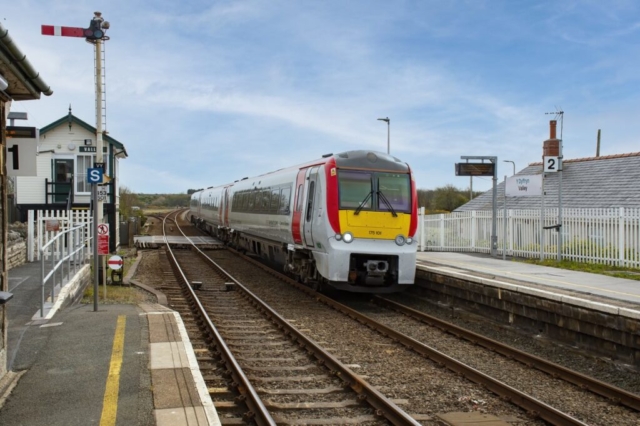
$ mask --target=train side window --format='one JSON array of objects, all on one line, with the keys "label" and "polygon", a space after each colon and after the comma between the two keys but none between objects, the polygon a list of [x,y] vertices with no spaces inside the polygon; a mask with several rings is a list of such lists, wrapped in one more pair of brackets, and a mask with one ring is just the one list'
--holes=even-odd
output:
[{"label": "train side window", "polygon": [[315,188],[315,183],[316,182],[312,181],[309,186],[309,193],[307,205],[306,221],[308,222],[311,220],[312,216],[312,211],[314,198]]},{"label": "train side window", "polygon": [[290,202],[291,189],[292,188],[288,187],[287,188],[283,188],[280,194],[280,207],[278,213],[288,215],[290,212],[290,206],[289,208]]},{"label": "train side window", "polygon": [[261,191],[261,204],[260,208],[261,212],[266,213],[269,211],[271,193],[269,189],[268,189]]},{"label": "train side window", "polygon": [[251,192],[247,195],[249,195],[248,200],[248,211],[250,212],[252,211],[254,207],[255,201],[256,192]]},{"label": "train side window", "polygon": [[302,209],[303,204],[302,197],[303,192],[302,187],[304,185],[300,184],[298,188],[298,194],[296,204],[296,211],[301,211]]},{"label": "train side window", "polygon": [[271,213],[277,213],[279,208],[280,200],[280,189],[273,189],[271,192],[271,200],[269,211]]}]

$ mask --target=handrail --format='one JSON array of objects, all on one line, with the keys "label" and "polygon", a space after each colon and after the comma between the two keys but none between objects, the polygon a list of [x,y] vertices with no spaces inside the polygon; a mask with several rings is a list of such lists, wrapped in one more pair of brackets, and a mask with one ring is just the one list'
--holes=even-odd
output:
[{"label": "handrail", "polygon": [[[63,286],[64,272],[64,265],[66,260],[67,266],[67,274],[71,277],[71,265],[73,262],[73,276],[77,271],[77,265],[86,262],[85,246],[91,238],[90,230],[91,220],[89,222],[71,227],[59,233],[44,245],[40,249],[42,285],[40,318],[44,317],[45,291],[46,284],[52,277],[51,296],[51,302],[54,303],[56,282],[56,273],[60,268],[60,285]],[[51,270],[45,276],[45,250],[55,246],[56,251],[51,250]],[[66,247],[66,251],[63,237],[68,235]],[[60,258],[56,264],[56,257]]]}]

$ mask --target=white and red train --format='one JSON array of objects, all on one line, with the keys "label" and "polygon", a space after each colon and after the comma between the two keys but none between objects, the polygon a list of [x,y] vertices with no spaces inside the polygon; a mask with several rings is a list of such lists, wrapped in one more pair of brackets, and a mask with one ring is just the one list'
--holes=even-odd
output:
[{"label": "white and red train", "polygon": [[350,151],[334,155],[329,154],[320,159],[304,164],[198,191],[192,194],[190,208],[191,221],[201,228],[236,248],[250,252],[280,266],[288,273],[316,288],[328,286],[348,291],[378,293],[399,291],[414,283],[416,264],[417,197],[416,188],[409,165],[388,154],[368,151]]}]

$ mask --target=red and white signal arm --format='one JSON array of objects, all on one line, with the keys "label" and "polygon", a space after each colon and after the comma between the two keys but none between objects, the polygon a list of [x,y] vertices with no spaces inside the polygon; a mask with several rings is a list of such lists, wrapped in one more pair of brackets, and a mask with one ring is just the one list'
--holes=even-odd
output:
[{"label": "red and white signal arm", "polygon": [[114,255],[109,258],[107,263],[109,268],[113,270],[118,270],[122,268],[123,264],[123,260],[120,256],[116,255]]}]

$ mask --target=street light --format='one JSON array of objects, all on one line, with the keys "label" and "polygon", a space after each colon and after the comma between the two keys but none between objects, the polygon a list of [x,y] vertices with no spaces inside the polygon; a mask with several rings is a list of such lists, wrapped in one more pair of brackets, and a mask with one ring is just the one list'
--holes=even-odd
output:
[{"label": "street light", "polygon": [[377,120],[386,122],[388,126],[388,133],[387,150],[387,154],[390,154],[390,120],[387,116],[386,118],[380,118]]},{"label": "street light", "polygon": [[516,166],[514,161],[508,160],[503,160],[503,162],[507,162],[512,163],[513,167],[513,175],[517,174],[516,173]]}]

